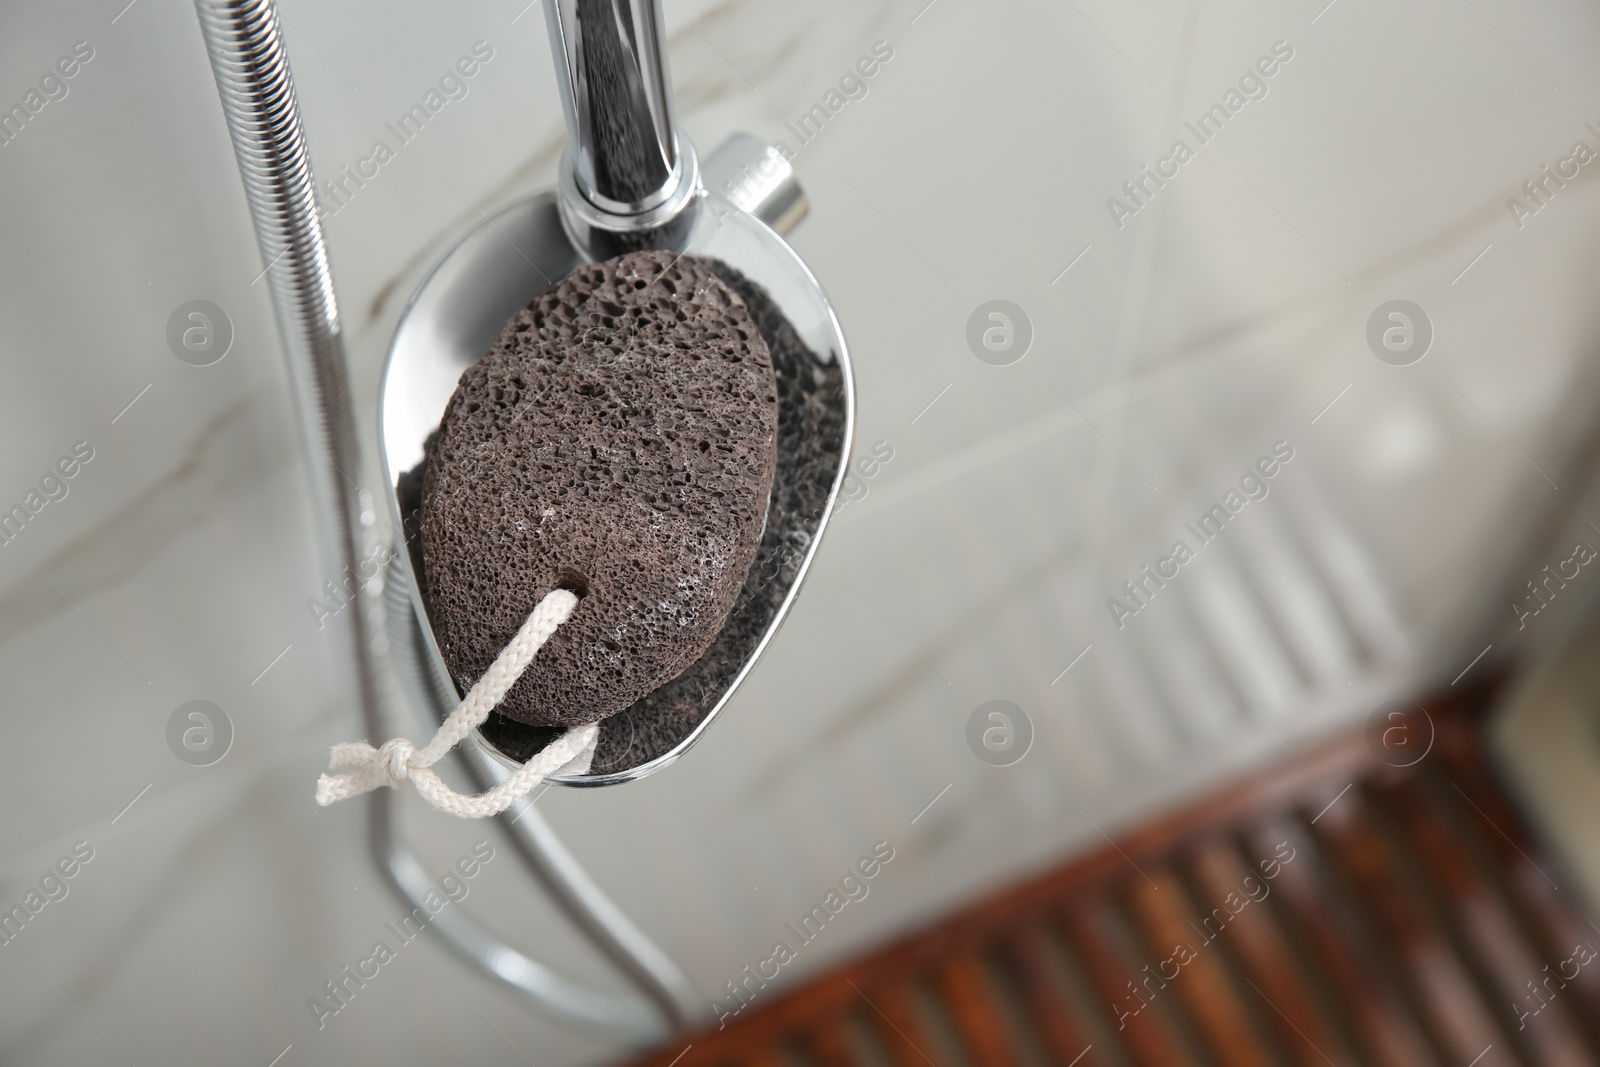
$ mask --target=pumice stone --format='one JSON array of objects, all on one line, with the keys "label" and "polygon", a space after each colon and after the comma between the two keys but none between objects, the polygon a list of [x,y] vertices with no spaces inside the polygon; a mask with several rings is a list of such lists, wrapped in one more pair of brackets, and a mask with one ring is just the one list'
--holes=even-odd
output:
[{"label": "pumice stone", "polygon": [[531,725],[565,726],[597,721],[621,711],[688,668],[714,640],[748,575],[760,541],[774,479],[778,392],[768,348],[744,303],[702,260],[666,252],[645,250],[579,268],[512,318],[487,356],[464,372],[433,440],[421,489],[420,532],[429,614],[445,662],[462,692],[481,676],[546,594],[556,587],[573,590],[582,600],[496,710]]}]

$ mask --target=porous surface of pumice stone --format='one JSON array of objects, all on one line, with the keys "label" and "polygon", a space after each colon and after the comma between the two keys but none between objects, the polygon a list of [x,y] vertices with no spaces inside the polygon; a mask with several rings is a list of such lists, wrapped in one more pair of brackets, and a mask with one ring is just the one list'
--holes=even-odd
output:
[{"label": "porous surface of pumice stone", "polygon": [[463,693],[487,669],[541,599],[556,587],[572,588],[583,598],[496,710],[517,721],[544,726],[577,725],[611,716],[682,672],[708,648],[738,596],[759,546],[773,479],[777,425],[776,386],[768,348],[741,299],[699,259],[647,250],[579,268],[512,318],[487,356],[464,372],[433,443],[421,488],[420,535],[431,621],[445,662]]},{"label": "porous surface of pumice stone", "polygon": [[[713,260],[710,266],[743,299],[769,348],[777,385],[779,445],[768,515],[760,549],[737,601],[711,646],[683,673],[603,723],[590,775],[624,772],[665,754],[691,735],[721,699],[734,675],[749,661],[791,591],[800,566],[816,534],[839,469],[847,405],[840,361],[830,354],[813,353],[765,290],[728,264]],[[532,727],[492,714],[481,730],[495,747],[517,762],[525,762],[561,734],[559,729]],[[420,490],[420,472],[402,477],[403,513],[411,530],[412,501]]]},{"label": "porous surface of pumice stone", "polygon": [[822,360],[812,353],[768,293],[732,267],[716,261],[714,270],[745,302],[768,345],[778,383],[779,411],[779,458],[762,545],[739,598],[714,643],[689,669],[604,724],[590,774],[610,773],[643,763],[670,750],[704,719],[752,653],[791,590],[799,566],[817,530],[839,466],[845,408],[842,374],[837,359]]}]

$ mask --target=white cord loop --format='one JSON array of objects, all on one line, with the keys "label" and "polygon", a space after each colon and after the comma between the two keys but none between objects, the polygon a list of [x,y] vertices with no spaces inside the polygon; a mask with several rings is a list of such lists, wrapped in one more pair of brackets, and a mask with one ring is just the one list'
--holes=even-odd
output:
[{"label": "white cord loop", "polygon": [[595,751],[599,732],[598,722],[572,727],[495,788],[475,797],[456,793],[430,768],[487,718],[530,664],[538,650],[571,615],[579,598],[569,590],[557,589],[547,595],[426,746],[419,748],[405,738],[390,739],[377,749],[365,741],[333,745],[330,756],[330,769],[354,768],[345,774],[320,776],[314,798],[321,807],[383,787],[401,788],[409,781],[434,809],[463,818],[480,818],[500,813],[530,792],[549,775],[569,766],[573,773],[586,773]]}]

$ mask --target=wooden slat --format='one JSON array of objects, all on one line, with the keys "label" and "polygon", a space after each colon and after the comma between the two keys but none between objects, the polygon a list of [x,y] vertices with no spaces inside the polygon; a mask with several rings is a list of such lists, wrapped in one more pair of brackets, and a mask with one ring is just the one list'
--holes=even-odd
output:
[{"label": "wooden slat", "polygon": [[1164,1002],[1155,990],[1136,990],[1134,976],[1142,976],[1142,962],[1135,963],[1108,928],[1116,920],[1108,903],[1100,901],[1081,905],[1063,914],[1061,921],[1075,955],[1083,964],[1089,981],[1109,1017],[1111,1028],[1125,1047],[1131,1060],[1142,1067],[1201,1067],[1181,1037],[1169,1013],[1170,997]]},{"label": "wooden slat", "polygon": [[[1006,937],[1006,951],[1017,969],[1027,1011],[1044,1041],[1053,1063],[1066,1064],[1077,1060],[1079,1067],[1111,1067],[1106,1039],[1085,1015],[1085,1007],[1079,1001],[1048,929],[1035,923]],[[1096,1037],[1100,1038],[1098,1049],[1094,1048]]]},{"label": "wooden slat", "polygon": [[1326,1063],[1354,1061],[1305,973],[1300,969],[1276,922],[1270,900],[1283,866],[1269,853],[1259,868],[1248,866],[1231,840],[1221,839],[1198,848],[1191,867],[1200,899],[1225,900],[1228,893],[1240,893],[1253,901],[1230,922],[1217,947],[1235,960],[1238,970],[1267,1007],[1267,1023],[1277,1032],[1279,1044],[1299,1067],[1326,1067]]},{"label": "wooden slat", "polygon": [[827,1020],[807,1034],[800,1042],[803,1051],[812,1062],[829,1067],[866,1067],[857,1052],[849,1030],[850,1024],[847,1017],[836,1017]]},{"label": "wooden slat", "polygon": [[894,1062],[879,1035],[879,1028],[876,1024],[876,1011],[863,1003],[858,1011],[852,1013],[846,1021],[845,1028],[856,1061],[869,1067],[889,1067]]},{"label": "wooden slat", "polygon": [[916,1007],[914,990],[906,983],[863,991],[861,998],[866,1004],[863,1016],[896,1067],[924,1067],[937,1061],[934,1056],[937,1045],[935,1036],[929,1033]]},{"label": "wooden slat", "polygon": [[[741,1067],[796,1067],[792,1057],[788,1056],[780,1046],[764,1046],[750,1049],[736,1060],[718,1060],[719,1065],[737,1063]],[[683,1067],[691,1062],[692,1052],[673,1067]]]},{"label": "wooden slat", "polygon": [[993,982],[981,960],[973,954],[963,953],[945,962],[938,970],[936,982],[938,991],[969,1061],[976,1067],[1012,1067],[1020,1060],[1013,1037],[1006,1030],[1003,1011],[998,1003]]},{"label": "wooden slat", "polygon": [[[1434,763],[1419,767],[1418,782],[1433,798],[1442,816],[1461,829],[1461,841],[1477,858],[1478,869],[1511,901],[1519,924],[1545,966],[1558,967],[1580,943],[1600,951],[1600,932],[1575,918],[1582,904],[1566,905],[1549,872],[1531,858],[1538,845],[1526,835],[1484,766],[1486,758],[1476,735],[1447,718],[1439,724],[1438,751],[1448,776]],[[1572,997],[1559,996],[1539,1015],[1564,1014],[1583,1035],[1590,1058],[1600,1064],[1600,966],[1589,965],[1566,986]]]},{"label": "wooden slat", "polygon": [[1440,1064],[1382,965],[1370,954],[1368,941],[1357,928],[1346,904],[1335,892],[1333,879],[1322,869],[1312,842],[1299,828],[1285,821],[1266,825],[1249,836],[1257,857],[1288,857],[1279,865],[1274,898],[1269,898],[1284,917],[1289,939],[1297,940],[1334,995],[1336,1007],[1342,1010],[1341,1030],[1361,1048],[1361,1060],[1385,1067],[1417,1067]]},{"label": "wooden slat", "polygon": [[1129,900],[1150,954],[1144,974],[1155,973],[1186,1010],[1191,1025],[1206,1044],[1215,1062],[1233,1067],[1270,1067],[1273,1059],[1251,1017],[1253,1013],[1243,1002],[1244,991],[1233,981],[1215,941],[1226,935],[1233,916],[1231,905],[1246,911],[1250,905],[1242,897],[1218,898],[1215,903],[1227,920],[1217,919],[1214,926],[1205,926],[1190,904],[1179,880],[1171,871],[1157,869],[1128,881]]},{"label": "wooden slat", "polygon": [[[1457,883],[1465,892],[1464,871],[1444,869],[1431,871],[1419,849],[1422,844],[1407,834],[1404,822],[1398,820],[1384,793],[1411,773],[1389,772],[1374,775],[1366,782],[1358,815],[1387,849],[1393,881],[1403,887],[1414,910],[1431,918],[1430,932],[1440,940],[1453,965],[1452,973],[1466,978],[1474,995],[1473,1002],[1485,1034],[1490,1036],[1496,1052],[1493,1058],[1527,1067],[1535,1067],[1529,1048],[1516,1028],[1516,1020],[1498,986],[1494,967],[1486,966],[1476,953],[1463,916],[1452,911],[1454,905],[1469,901],[1465,895],[1455,900],[1440,886],[1440,875]],[[1436,846],[1434,857],[1448,864],[1453,856],[1444,846],[1448,833],[1429,835],[1429,842]]]},{"label": "wooden slat", "polygon": [[1006,932],[998,932],[995,940],[986,947],[982,958],[987,973],[991,978],[996,995],[996,1005],[1000,1012],[1005,1030],[1017,1051],[1017,1067],[1044,1067],[1059,1062],[1051,1052],[1048,1041],[1035,1019],[1029,1006],[1030,996],[1015,957],[1009,952]]},{"label": "wooden slat", "polygon": [[1314,829],[1352,897],[1352,903],[1371,924],[1390,968],[1402,977],[1404,990],[1440,1055],[1448,1062],[1471,1062],[1487,1049],[1491,1051],[1479,1062],[1485,1067],[1513,1063],[1496,1028],[1489,1021],[1490,1011],[1434,919],[1419,903],[1399,873],[1400,862],[1374,821],[1359,785],[1324,815]]},{"label": "wooden slat", "polygon": [[1532,996],[1523,984],[1540,976],[1544,964],[1535,949],[1524,940],[1509,907],[1494,887],[1482,878],[1463,844],[1413,775],[1380,784],[1377,794],[1416,851],[1422,875],[1436,887],[1439,906],[1436,911],[1451,930],[1467,965],[1477,971],[1507,1039],[1518,1046],[1526,1062],[1575,1067],[1587,1061],[1581,1036],[1561,1008],[1544,1017],[1543,1002],[1535,999],[1524,1010],[1542,1021],[1532,1027],[1516,1007]]}]

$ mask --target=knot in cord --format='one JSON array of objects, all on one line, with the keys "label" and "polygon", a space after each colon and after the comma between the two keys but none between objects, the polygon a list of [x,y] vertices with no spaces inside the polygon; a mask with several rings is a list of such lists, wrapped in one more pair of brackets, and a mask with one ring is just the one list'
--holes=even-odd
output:
[{"label": "knot in cord", "polygon": [[384,787],[401,788],[409,781],[434,809],[463,818],[479,818],[500,813],[530,792],[548,776],[566,768],[577,774],[587,773],[598,739],[598,722],[573,727],[494,788],[476,797],[454,792],[431,767],[487,718],[530,664],[538,650],[571,615],[579,599],[569,590],[555,589],[538,604],[516,634],[424,748],[418,748],[406,738],[394,738],[375,748],[366,741],[334,745],[330,754],[330,769],[353,768],[345,774],[320,776],[315,801],[323,806]]},{"label": "knot in cord", "polygon": [[383,784],[397,789],[410,780],[410,761],[417,751],[414,745],[406,738],[395,738],[386,742],[375,751],[374,758],[375,767],[384,777]]}]

